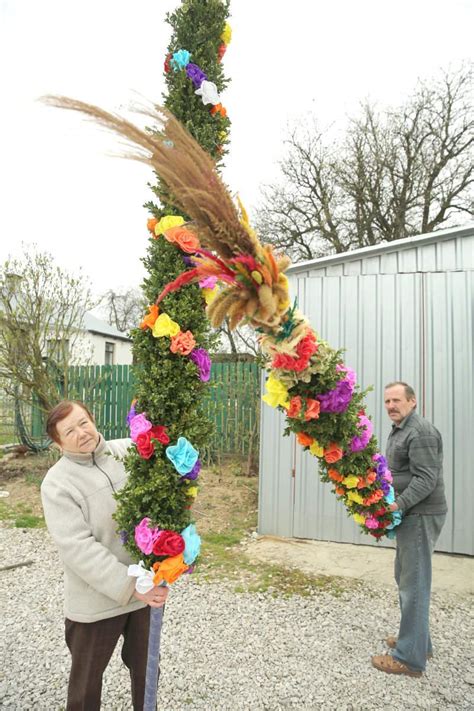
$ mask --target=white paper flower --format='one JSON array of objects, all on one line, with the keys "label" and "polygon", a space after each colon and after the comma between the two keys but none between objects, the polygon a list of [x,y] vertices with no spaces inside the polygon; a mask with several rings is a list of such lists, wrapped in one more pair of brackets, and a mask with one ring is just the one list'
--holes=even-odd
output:
[{"label": "white paper flower", "polygon": [[207,81],[203,81],[199,89],[195,90],[195,94],[202,97],[203,104],[210,104],[215,105],[220,103],[220,98],[217,89],[216,85],[212,82]]},{"label": "white paper flower", "polygon": [[154,576],[154,570],[147,570],[144,565],[142,560],[139,565],[128,565],[128,575],[131,576],[137,577],[135,588],[140,594],[145,594],[151,590],[154,586],[153,580]]}]

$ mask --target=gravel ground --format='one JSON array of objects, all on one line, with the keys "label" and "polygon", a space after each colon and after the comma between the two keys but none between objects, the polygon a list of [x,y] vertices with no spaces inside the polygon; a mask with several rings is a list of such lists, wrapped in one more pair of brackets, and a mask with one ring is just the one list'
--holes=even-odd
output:
[{"label": "gravel ground", "polygon": [[[370,654],[386,652],[383,636],[396,631],[398,618],[397,602],[394,589],[351,590],[338,597],[320,591],[309,597],[275,598],[268,594],[237,594],[225,583],[198,584],[191,576],[174,585],[167,607],[162,638],[162,675],[159,694],[159,708],[174,711],[194,709],[221,710],[332,709],[343,710],[474,709],[474,616],[472,600],[439,593],[432,600],[432,632],[436,656],[421,679],[386,675],[370,667]],[[45,530],[1,529],[0,534],[0,565],[33,559],[35,565],[1,572],[0,583],[4,631],[0,640],[0,707],[9,710],[36,709],[51,711],[64,709],[69,660],[63,637],[62,600],[62,574],[56,553]],[[104,678],[103,709],[107,711],[131,709],[128,676],[116,651]]]}]

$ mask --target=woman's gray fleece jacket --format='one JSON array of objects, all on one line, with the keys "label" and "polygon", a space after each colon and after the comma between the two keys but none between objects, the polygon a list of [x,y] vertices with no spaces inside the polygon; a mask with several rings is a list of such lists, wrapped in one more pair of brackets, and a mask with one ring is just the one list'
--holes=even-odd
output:
[{"label": "woman's gray fleece jacket", "polygon": [[93,454],[75,454],[64,452],[62,457],[48,472],[41,486],[41,494],[47,527],[58,549],[64,568],[65,600],[65,615],[70,620],[87,623],[112,617],[144,607],[144,603],[133,598],[136,579],[128,576],[128,565],[134,562],[121,544],[112,515],[117,508],[113,493],[121,489],[128,476],[121,461],[130,443],[129,438],[107,442],[100,436],[99,444]]}]

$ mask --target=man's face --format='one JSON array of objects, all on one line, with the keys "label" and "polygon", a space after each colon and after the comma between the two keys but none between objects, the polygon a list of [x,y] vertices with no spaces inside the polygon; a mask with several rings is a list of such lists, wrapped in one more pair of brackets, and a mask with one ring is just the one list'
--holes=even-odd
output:
[{"label": "man's face", "polygon": [[95,449],[98,443],[99,435],[94,423],[89,417],[87,413],[78,405],[74,404],[70,413],[56,425],[59,441],[58,443],[62,449],[72,453],[92,453]]},{"label": "man's face", "polygon": [[385,390],[384,397],[384,404],[389,417],[395,424],[399,424],[402,420],[410,414],[416,405],[416,399],[407,399],[404,386],[400,385],[395,385]]}]

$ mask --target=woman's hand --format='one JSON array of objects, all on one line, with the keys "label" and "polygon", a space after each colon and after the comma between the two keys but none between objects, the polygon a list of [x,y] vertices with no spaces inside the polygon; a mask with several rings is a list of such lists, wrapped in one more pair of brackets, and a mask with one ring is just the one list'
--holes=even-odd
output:
[{"label": "woman's hand", "polygon": [[162,607],[165,603],[168,596],[169,590],[168,586],[163,586],[154,586],[148,593],[142,594],[136,591],[134,593],[134,597],[139,600],[146,603],[151,607],[155,607],[157,608]]}]

